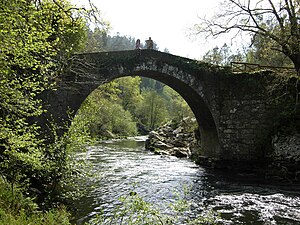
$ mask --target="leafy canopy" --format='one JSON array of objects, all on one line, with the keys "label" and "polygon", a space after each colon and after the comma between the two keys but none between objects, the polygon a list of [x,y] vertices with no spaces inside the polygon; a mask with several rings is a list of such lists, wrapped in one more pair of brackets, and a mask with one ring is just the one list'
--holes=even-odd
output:
[{"label": "leafy canopy", "polygon": [[86,21],[80,10],[73,10],[72,6],[66,1],[60,0],[53,1],[49,0],[38,1],[18,0],[2,0],[0,4],[0,115],[0,173],[13,184],[29,179],[36,184],[43,183],[43,187],[56,182],[58,177],[53,171],[53,165],[57,166],[56,170],[62,170],[63,163],[66,159],[63,148],[59,150],[63,154],[56,154],[57,149],[50,145],[46,145],[41,138],[41,130],[31,119],[39,116],[43,113],[42,100],[38,98],[42,92],[53,87],[58,76],[64,68],[64,63],[71,54],[78,50],[84,44],[86,29]]}]

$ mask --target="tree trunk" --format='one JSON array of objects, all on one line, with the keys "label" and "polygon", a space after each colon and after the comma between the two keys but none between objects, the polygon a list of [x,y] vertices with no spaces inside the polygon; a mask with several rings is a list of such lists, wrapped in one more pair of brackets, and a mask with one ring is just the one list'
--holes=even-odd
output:
[{"label": "tree trunk", "polygon": [[297,113],[297,110],[299,102],[299,93],[300,95],[298,88],[298,86],[300,78],[300,53],[296,54],[286,54],[291,60],[293,63],[297,74],[296,78],[295,87],[295,113]]}]

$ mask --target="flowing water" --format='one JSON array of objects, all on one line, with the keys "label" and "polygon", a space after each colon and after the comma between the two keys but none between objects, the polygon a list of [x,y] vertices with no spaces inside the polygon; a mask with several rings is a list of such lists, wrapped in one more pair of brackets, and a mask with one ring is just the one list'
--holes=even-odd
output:
[{"label": "flowing water", "polygon": [[91,162],[93,166],[92,170],[97,176],[89,182],[82,184],[89,189],[89,193],[77,203],[76,224],[82,224],[101,212],[105,214],[111,212],[118,202],[118,198],[122,196],[127,195],[133,190],[141,196],[147,201],[160,206],[166,203],[174,201],[174,193],[183,193],[183,187],[188,187],[188,197],[193,203],[193,209],[190,215],[205,211],[213,211],[218,213],[220,217],[220,224],[277,224],[281,225],[296,224],[300,224],[300,187],[284,184],[278,185],[273,185],[262,182],[255,178],[244,178],[243,175],[229,177],[227,175],[206,170],[187,159],[180,159],[173,157],[156,155],[144,149],[144,137],[138,137],[125,140],[106,141],[96,146],[89,147],[87,152],[78,154],[78,157],[85,157]]}]

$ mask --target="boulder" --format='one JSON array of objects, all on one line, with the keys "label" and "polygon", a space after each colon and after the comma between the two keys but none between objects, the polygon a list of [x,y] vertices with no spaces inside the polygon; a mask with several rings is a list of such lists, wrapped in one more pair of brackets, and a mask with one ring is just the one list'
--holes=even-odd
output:
[{"label": "boulder", "polygon": [[268,161],[270,162],[268,166],[267,175],[269,177],[278,177],[283,178],[292,182],[297,181],[295,182],[300,182],[300,170],[299,172],[300,164],[300,135],[298,131],[293,133],[278,133],[272,137],[272,150],[268,156]]},{"label": "boulder", "polygon": [[168,143],[160,141],[157,141],[153,143],[153,145],[155,148],[164,149],[170,149],[174,147],[174,146]]},{"label": "boulder", "polygon": [[171,154],[179,158],[187,158],[189,156],[189,152],[188,148],[181,148],[175,147],[171,150],[173,150],[173,154]]},{"label": "boulder", "polygon": [[170,142],[173,146],[178,147],[184,147],[188,145],[188,143],[184,141],[181,139],[182,140],[174,139]]},{"label": "boulder", "polygon": [[162,141],[163,137],[161,137],[159,133],[155,131],[150,131],[152,132],[149,132],[148,138],[151,139],[158,140]]},{"label": "boulder", "polygon": [[[145,147],[147,150],[154,151],[155,154],[166,155],[170,155],[182,158],[183,157],[190,157],[193,150],[194,152],[194,146],[198,143],[194,136],[194,132],[192,127],[196,121],[189,119],[185,119],[178,123],[169,122],[149,133],[148,139],[146,140]],[[191,144],[194,143],[194,145]]]}]

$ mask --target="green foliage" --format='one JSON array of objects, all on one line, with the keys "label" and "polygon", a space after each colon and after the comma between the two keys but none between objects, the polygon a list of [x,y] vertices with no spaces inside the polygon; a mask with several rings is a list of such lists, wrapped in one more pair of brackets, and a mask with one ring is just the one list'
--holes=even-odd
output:
[{"label": "green foliage", "polygon": [[[64,63],[70,55],[81,48],[85,40],[86,20],[83,15],[84,11],[74,9],[67,1],[60,0],[55,2],[50,0],[36,1],[15,0],[11,1],[4,0],[0,2],[0,50],[0,170],[0,175],[9,181],[12,193],[16,193],[16,188],[21,185],[24,193],[28,192],[34,187],[37,191],[31,195],[38,195],[38,201],[45,206],[45,199],[52,199],[60,184],[61,179],[69,176],[70,170],[67,152],[68,143],[65,137],[61,139],[54,133],[54,143],[45,143],[40,128],[31,120],[44,112],[39,95],[44,91],[54,86],[58,75],[63,69]],[[61,221],[49,212],[49,217],[43,219],[51,224],[51,220]],[[20,213],[20,224],[31,223],[22,219],[28,212]],[[19,224],[17,221],[3,224]]]},{"label": "green foliage", "polygon": [[85,52],[93,52],[104,51],[105,49],[105,45],[107,34],[107,30],[99,29],[100,28],[95,28],[94,31],[90,30],[88,30],[87,43],[84,49]]},{"label": "green foliage", "polygon": [[292,61],[285,55],[281,52],[277,51],[275,51],[273,47],[275,44],[273,41],[261,35],[255,34],[257,35],[253,35],[251,48],[247,51],[247,62],[259,64],[264,65],[279,67],[280,66],[285,66],[292,67]]},{"label": "green foliage", "polygon": [[210,50],[204,55],[202,60],[205,62],[224,66],[224,65],[228,65],[233,61],[244,61],[244,57],[245,58],[239,51],[237,53],[233,53],[231,49],[227,45],[226,43],[220,48],[217,46]]},{"label": "green foliage", "polygon": [[122,80],[120,79],[101,86],[90,95],[81,107],[72,124],[82,123],[90,133],[92,137],[112,137],[112,135],[122,136],[135,135],[137,134],[136,125],[130,112],[125,108],[135,108],[134,104],[137,99],[139,99],[137,88],[139,84],[139,79],[128,79]]},{"label": "green foliage", "polygon": [[163,95],[166,100],[166,104],[168,108],[169,116],[172,121],[177,122],[181,121],[182,119],[186,117],[192,118],[195,116],[194,115],[189,106],[184,100],[178,93],[168,86],[164,86],[163,91]]},{"label": "green foliage", "polygon": [[156,80],[150,78],[144,77],[142,77],[141,80],[141,86],[140,84],[141,90],[143,90],[152,89],[156,91],[157,93],[161,94],[164,86],[165,86],[164,84]]},{"label": "green foliage", "polygon": [[146,225],[146,224],[157,225],[177,224],[202,225],[212,225],[217,224],[218,217],[211,212],[204,215],[200,215],[194,219],[189,217],[187,212],[189,212],[191,205],[191,201],[186,199],[186,194],[183,198],[176,194],[176,200],[172,203],[167,206],[167,213],[163,213],[161,210],[162,206],[159,207],[146,201],[139,195],[135,192],[131,191],[129,195],[120,197],[119,199],[120,203],[113,211],[109,216],[105,216],[102,214],[97,215],[97,216],[89,221],[86,225],[117,224]]},{"label": "green foliage", "polygon": [[143,98],[138,105],[136,114],[140,121],[150,129],[154,129],[161,125],[167,121],[171,120],[177,122],[181,120],[186,117],[194,117],[193,113],[188,105],[182,97],[178,93],[168,86],[162,86],[160,82],[155,82],[153,83],[148,83],[151,85],[155,85],[155,90],[150,85],[150,88],[142,90],[142,96]]},{"label": "green foliage", "polygon": [[136,110],[136,106],[140,101],[141,103],[142,97],[140,88],[141,82],[141,78],[139,77],[124,77],[115,81],[118,83],[118,88],[120,89],[120,93],[118,95],[121,101],[121,105],[122,105],[124,109],[130,111],[133,115]]},{"label": "green foliage", "polygon": [[18,1],[4,1],[0,2],[2,10],[0,14],[0,19],[1,23],[0,28],[0,45],[1,47],[0,58],[0,136],[1,172],[14,182],[20,179],[29,170],[37,168],[41,163],[40,141],[37,140],[37,126],[33,125],[29,126],[26,118],[40,115],[43,111],[41,105],[41,101],[35,97],[49,86],[48,80],[53,74],[47,72],[53,65],[51,61],[56,55],[54,48],[47,39],[52,33],[51,28],[45,24],[41,18],[45,11],[36,9],[35,5],[20,0]]},{"label": "green foliage", "polygon": [[[42,168],[30,177],[34,177],[34,185],[33,187],[42,192],[43,196],[39,196],[38,202],[42,202],[41,206],[43,209],[47,209],[60,206],[61,203],[71,206],[74,200],[76,200],[86,193],[84,189],[80,188],[81,187],[78,182],[87,178],[85,177],[91,177],[90,168],[91,170],[90,164],[84,159],[78,159],[75,154],[78,152],[85,151],[87,145],[91,145],[93,140],[90,137],[89,132],[80,129],[80,126],[73,126],[66,132],[62,135],[59,135],[55,132],[60,129],[54,124],[52,124],[52,129],[54,137],[53,141],[47,145],[43,153]],[[74,184],[74,180],[79,181]]]},{"label": "green foliage", "polygon": [[27,197],[22,194],[23,190],[20,186],[15,186],[14,190],[10,187],[13,186],[7,181],[0,176],[0,224],[12,224],[16,225],[31,224],[41,224],[45,225],[64,224],[66,225],[69,224],[69,215],[64,208],[59,208],[44,212],[39,211],[38,205],[34,201],[34,199]]},{"label": "green foliage", "polygon": [[222,66],[230,65],[231,62],[244,62],[257,64],[269,66],[280,67],[284,66],[288,67],[292,67],[292,61],[286,56],[282,53],[273,49],[274,43],[266,37],[257,34],[252,36],[252,43],[250,47],[244,51],[243,55],[239,49],[235,54],[226,43],[220,48],[217,46],[210,50],[204,55],[202,60],[205,62],[214,64]]},{"label": "green foliage", "polygon": [[58,225],[56,224],[65,225],[70,225],[69,218],[68,219],[69,214],[67,213],[65,209],[55,209],[45,212],[39,212],[35,214],[31,214],[28,216],[24,211],[20,211],[18,214],[14,214],[9,212],[6,212],[0,209],[0,223],[3,224],[23,225],[26,224],[47,225]]},{"label": "green foliage", "polygon": [[114,51],[119,50],[117,51],[124,50],[130,50],[135,49],[135,39],[129,36],[121,36],[118,32],[116,36],[106,36],[105,43],[105,50],[108,51]]},{"label": "green foliage", "polygon": [[38,126],[28,122],[30,117],[37,117],[43,113],[42,102],[37,97],[40,93],[46,89],[51,88],[51,82],[60,70],[62,65],[58,62],[78,48],[81,41],[82,41],[85,24],[81,17],[77,17],[71,18],[64,10],[68,11],[72,7],[63,1],[59,1],[55,4],[51,1],[43,1],[38,4],[33,1],[15,0],[13,1],[1,1],[0,6],[3,9],[0,14],[0,33],[1,47],[0,58],[1,60],[0,69],[0,153],[4,162],[1,166],[1,172],[12,179],[16,176],[14,171],[18,171],[21,175],[41,168],[41,162],[45,149],[43,142],[39,137]]},{"label": "green foliage", "polygon": [[96,28],[96,29],[88,31],[88,37],[87,44],[85,47],[84,51],[86,52],[107,51],[111,51],[130,50],[135,49],[135,39],[129,36],[122,36],[118,33],[117,35],[113,36],[108,35],[108,32],[109,28],[105,29],[100,29]]},{"label": "green foliage", "polygon": [[153,90],[144,90],[142,94],[143,99],[137,107],[137,116],[141,121],[144,124],[149,128],[153,130],[154,129],[166,121],[168,117],[168,112],[163,97],[157,94],[157,92]]}]

